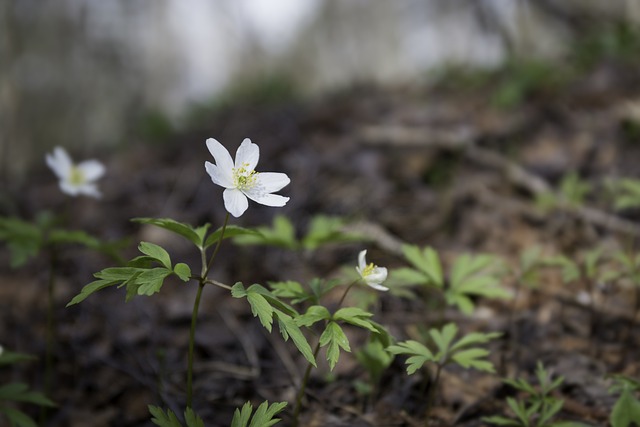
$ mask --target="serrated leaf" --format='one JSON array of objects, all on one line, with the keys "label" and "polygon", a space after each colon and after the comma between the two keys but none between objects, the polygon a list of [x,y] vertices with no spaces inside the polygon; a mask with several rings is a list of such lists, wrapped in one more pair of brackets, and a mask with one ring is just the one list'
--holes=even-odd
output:
[{"label": "serrated leaf", "polygon": [[166,414],[162,409],[162,408],[151,405],[148,405],[149,412],[151,413],[152,417],[151,421],[155,424],[161,427],[182,427],[182,425],[179,421],[177,417],[171,410],[167,409]]},{"label": "serrated leaf", "polygon": [[[262,235],[260,232],[254,229],[245,228],[233,225],[227,225],[223,238],[225,239],[230,238],[236,238],[240,236],[253,236],[258,238]],[[207,248],[217,243],[219,239],[222,232],[222,227],[213,232],[207,237],[205,242],[204,247]]]},{"label": "serrated leaf", "polygon": [[251,417],[252,405],[248,402],[244,404],[241,411],[236,408],[232,422],[231,427],[268,427],[272,426],[281,420],[273,417],[278,413],[288,404],[285,402],[277,402],[269,405],[268,401],[264,401],[257,409],[250,424],[249,423]]},{"label": "serrated leaf", "polygon": [[202,419],[198,416],[195,413],[192,408],[188,407],[187,408],[184,413],[186,425],[188,427],[204,427],[204,423]]},{"label": "serrated leaf", "polygon": [[411,268],[405,267],[390,270],[388,282],[397,285],[429,285],[433,283],[429,276],[422,272],[418,270]]},{"label": "serrated leaf", "polygon": [[343,230],[344,222],[341,218],[318,215],[312,219],[307,233],[302,240],[302,246],[306,249],[313,250],[324,244],[332,243],[355,242],[367,240],[365,235],[353,233],[345,233]]},{"label": "serrated leaf", "polygon": [[406,258],[413,266],[427,275],[430,279],[433,285],[441,288],[444,284],[443,277],[442,268],[438,254],[432,247],[426,247],[421,251],[419,247],[411,245],[403,245],[402,249]]},{"label": "serrated leaf", "polygon": [[377,329],[372,325],[369,319],[373,314],[365,311],[360,308],[356,307],[347,307],[338,310],[334,315],[333,319],[337,321],[343,321],[350,324],[366,329],[370,330],[371,332],[378,333]]},{"label": "serrated leaf", "polygon": [[82,288],[80,293],[74,297],[66,306],[67,307],[77,304],[81,302],[94,293],[102,289],[115,285],[120,281],[114,280],[99,279],[90,283],[86,285]]},{"label": "serrated leaf", "polygon": [[411,356],[404,362],[407,366],[407,374],[412,375],[428,361],[437,361],[430,349],[418,342],[413,340],[408,340],[408,341],[398,343],[398,344],[387,347],[387,351],[393,354],[400,355],[407,355]]},{"label": "serrated leaf", "polygon": [[298,248],[299,244],[295,237],[295,231],[292,223],[284,216],[279,215],[274,218],[272,227],[259,227],[255,230],[259,233],[255,235],[240,235],[234,238],[235,243],[243,245],[267,245],[294,250]]},{"label": "serrated leaf", "polygon": [[341,327],[335,322],[332,321],[328,323],[319,340],[321,347],[327,346],[327,360],[329,361],[330,369],[333,370],[339,358],[340,348],[341,348],[345,351],[350,352],[349,341]]},{"label": "serrated leaf", "polygon": [[317,367],[313,352],[308,342],[300,330],[293,318],[278,310],[273,310],[278,321],[278,325],[281,333],[286,342],[289,337],[290,337],[296,347],[310,364]]},{"label": "serrated leaf", "polygon": [[458,285],[462,281],[468,278],[472,275],[475,275],[488,268],[494,263],[495,257],[487,255],[477,255],[473,256],[469,254],[464,254],[457,258],[452,266],[451,275],[451,282],[454,287]]},{"label": "serrated leaf", "polygon": [[298,326],[302,326],[309,327],[318,322],[322,320],[330,320],[331,316],[330,312],[323,306],[315,305],[308,308],[306,313],[297,317],[295,321]]},{"label": "serrated leaf", "polygon": [[231,427],[246,427],[250,419],[252,411],[252,406],[250,402],[246,402],[243,406],[241,410],[236,409],[234,413],[234,417],[233,418]]},{"label": "serrated leaf", "polygon": [[276,297],[273,293],[263,286],[258,284],[253,284],[247,289],[247,293],[255,292],[261,295],[268,301],[270,305],[282,311],[291,316],[299,316],[298,312],[291,306],[283,302]]},{"label": "serrated leaf", "polygon": [[188,224],[182,223],[169,218],[135,218],[131,220],[138,223],[154,225],[165,229],[181,236],[192,242],[199,248],[201,248],[205,234],[210,225],[206,224],[201,227],[195,228]]},{"label": "serrated leaf", "polygon": [[304,289],[301,283],[294,281],[283,281],[279,282],[268,282],[273,294],[280,298],[290,298],[293,305],[313,299],[313,295]]},{"label": "serrated leaf", "polygon": [[471,368],[485,372],[496,373],[492,363],[486,360],[480,360],[490,354],[488,350],[480,348],[470,348],[472,349],[462,350],[457,352],[451,357],[455,362],[466,369]]},{"label": "serrated leaf", "polygon": [[137,288],[137,295],[145,295],[149,296],[160,291],[165,278],[173,272],[166,268],[160,267],[145,270],[135,277],[135,284]]},{"label": "serrated leaf", "polygon": [[451,348],[450,351],[455,351],[471,345],[482,344],[499,337],[503,334],[498,332],[492,333],[482,333],[474,332],[466,335],[455,343]]},{"label": "serrated leaf", "polygon": [[237,298],[242,298],[246,296],[247,294],[245,289],[242,283],[238,282],[232,286],[231,293],[232,297]]},{"label": "serrated leaf", "polygon": [[453,323],[448,323],[440,330],[433,328],[429,330],[429,333],[437,347],[440,354],[435,357],[440,357],[448,352],[452,342],[458,330],[457,326]]},{"label": "serrated leaf", "polygon": [[168,253],[165,249],[158,245],[148,242],[141,242],[138,247],[139,251],[148,256],[153,258],[163,265],[167,269],[171,269],[171,262],[170,257]]},{"label": "serrated leaf", "polygon": [[189,266],[187,264],[183,263],[178,263],[174,266],[173,271],[182,281],[186,282],[190,279],[191,275],[191,271]]},{"label": "serrated leaf", "polygon": [[258,293],[254,292],[247,292],[247,299],[250,304],[252,313],[254,317],[258,317],[262,325],[271,333],[272,328],[273,318],[273,309],[267,300],[263,296]]}]

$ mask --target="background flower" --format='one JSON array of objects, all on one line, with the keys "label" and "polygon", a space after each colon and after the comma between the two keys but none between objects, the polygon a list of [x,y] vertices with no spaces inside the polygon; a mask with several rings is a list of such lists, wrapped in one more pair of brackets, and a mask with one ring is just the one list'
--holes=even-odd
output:
[{"label": "background flower", "polygon": [[58,178],[61,191],[71,196],[85,195],[97,198],[102,196],[94,182],[104,175],[105,171],[103,164],[96,160],[87,160],[75,165],[66,151],[60,147],[55,147],[53,154],[46,154],[46,163],[51,168]]}]

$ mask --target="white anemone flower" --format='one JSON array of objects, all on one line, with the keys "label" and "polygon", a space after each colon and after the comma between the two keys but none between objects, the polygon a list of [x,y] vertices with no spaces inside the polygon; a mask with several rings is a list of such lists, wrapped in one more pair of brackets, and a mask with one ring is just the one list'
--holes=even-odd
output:
[{"label": "white anemone flower", "polygon": [[271,193],[278,191],[290,183],[289,177],[285,173],[265,172],[254,171],[259,159],[259,147],[246,137],[237,150],[235,162],[226,148],[215,139],[209,138],[206,142],[207,147],[215,160],[215,164],[205,161],[205,168],[214,183],[225,188],[223,194],[224,204],[227,211],[236,218],[241,216],[248,208],[248,198],[263,205],[274,207],[283,207],[290,198]]},{"label": "white anemone flower", "polygon": [[95,182],[105,173],[105,168],[102,163],[96,160],[88,160],[75,164],[65,150],[60,147],[56,147],[52,154],[46,154],[46,163],[53,171],[59,179],[59,185],[62,192],[71,196],[85,195],[100,199],[101,195]]},{"label": "white anemone flower", "polygon": [[359,253],[358,260],[358,265],[355,269],[367,285],[379,291],[387,291],[390,289],[381,285],[386,279],[388,274],[387,268],[383,267],[379,267],[372,263],[368,264],[366,262],[366,256],[367,250],[363,250]]}]

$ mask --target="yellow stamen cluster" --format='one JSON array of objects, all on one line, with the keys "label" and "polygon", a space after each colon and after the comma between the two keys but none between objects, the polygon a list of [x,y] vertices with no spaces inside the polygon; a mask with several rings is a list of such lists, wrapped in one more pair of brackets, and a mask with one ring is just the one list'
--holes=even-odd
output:
[{"label": "yellow stamen cluster", "polygon": [[73,166],[70,171],[69,179],[69,183],[73,185],[78,186],[83,185],[86,181],[86,179],[84,174],[82,170],[74,166]]},{"label": "yellow stamen cluster", "polygon": [[256,185],[257,181],[257,173],[254,169],[250,171],[246,169],[249,165],[248,163],[244,163],[241,168],[233,168],[233,179],[235,187],[240,190],[248,190],[252,188]]},{"label": "yellow stamen cluster", "polygon": [[377,267],[375,264],[371,263],[369,263],[363,270],[361,274],[362,274],[363,277],[370,276],[368,275],[372,274]]}]

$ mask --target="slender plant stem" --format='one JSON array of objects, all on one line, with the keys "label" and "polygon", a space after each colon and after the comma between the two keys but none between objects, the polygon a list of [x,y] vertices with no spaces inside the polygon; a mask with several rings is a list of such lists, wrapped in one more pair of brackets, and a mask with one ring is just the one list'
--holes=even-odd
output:
[{"label": "slender plant stem", "polygon": [[425,415],[425,427],[428,427],[430,414],[434,404],[435,398],[435,393],[437,389],[442,368],[442,364],[437,364],[436,372],[435,377],[431,385],[428,396],[427,405],[427,409]]},{"label": "slender plant stem", "polygon": [[192,314],[191,325],[189,337],[188,359],[187,382],[187,407],[192,408],[193,386],[193,357],[194,353],[195,331],[197,320],[197,315],[204,284],[202,281],[199,285],[194,304]]},{"label": "slender plant stem", "polygon": [[213,253],[208,263],[206,259],[206,248],[201,249],[201,256],[202,266],[201,275],[198,279],[199,283],[197,292],[193,307],[189,337],[188,352],[187,383],[187,407],[192,409],[193,393],[193,363],[195,340],[195,334],[198,312],[203,289],[205,285],[208,281],[207,276],[211,268],[213,262],[220,248],[225,233],[229,218],[229,213],[227,213],[222,228],[221,233]]},{"label": "slender plant stem", "polygon": [[[302,404],[302,398],[303,398],[313,365],[309,362],[305,371],[299,391],[296,398],[296,405],[294,411],[293,418],[293,422],[292,426],[297,427],[299,422],[299,416]],[[346,289],[338,303],[338,309],[340,308],[350,290],[355,284],[359,282],[359,279],[352,282]],[[316,358],[319,352],[320,348],[320,341],[318,341],[314,350],[313,357]]]},{"label": "slender plant stem", "polygon": [[[55,323],[55,317],[54,313],[55,307],[55,273],[57,258],[55,248],[50,248],[50,260],[48,281],[47,290],[48,299],[47,303],[46,322],[46,336],[45,359],[44,388],[46,396],[51,396],[51,392],[53,387],[53,353],[54,345]],[[44,405],[41,410],[41,416],[43,422],[46,418],[46,413],[47,409]]]}]

